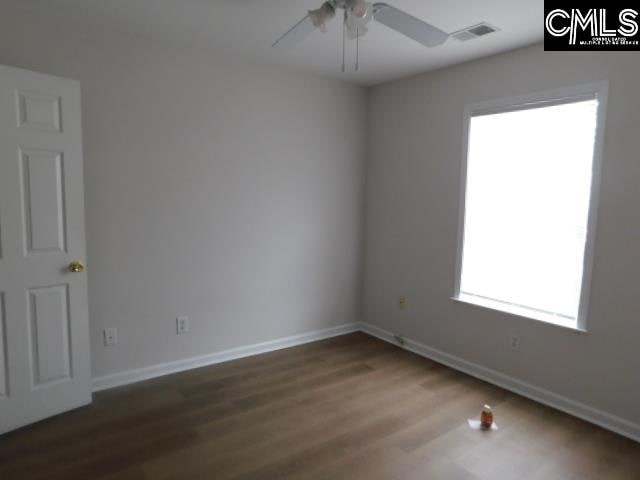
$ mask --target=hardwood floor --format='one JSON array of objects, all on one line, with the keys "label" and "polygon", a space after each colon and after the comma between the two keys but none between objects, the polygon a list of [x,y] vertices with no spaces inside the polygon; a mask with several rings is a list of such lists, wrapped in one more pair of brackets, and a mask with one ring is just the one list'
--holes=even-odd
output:
[{"label": "hardwood floor", "polygon": [[[181,479],[331,479],[476,480],[481,479],[578,480],[640,479],[640,444],[359,333],[152,380],[96,394],[94,404],[0,437],[0,479],[51,479],[160,480]],[[476,418],[485,402],[493,406],[499,431],[474,431],[467,426],[466,418]]]}]

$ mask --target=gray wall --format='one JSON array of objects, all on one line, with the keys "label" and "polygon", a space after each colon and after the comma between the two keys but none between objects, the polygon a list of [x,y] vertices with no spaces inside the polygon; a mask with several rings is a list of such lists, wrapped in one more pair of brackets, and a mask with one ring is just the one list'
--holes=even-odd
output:
[{"label": "gray wall", "polygon": [[[640,203],[640,162],[638,158],[640,64],[638,54],[549,53],[539,45],[374,88],[371,95],[371,153],[367,184],[366,250],[364,320],[464,359],[488,367],[635,422],[640,422],[640,359],[639,355],[640,321],[638,314],[640,255],[640,223],[637,216]],[[590,312],[587,334],[579,334],[565,329],[452,301],[456,255],[462,150],[463,105],[468,103],[601,80],[610,80],[610,86]],[[506,344],[511,333],[521,334],[521,350],[511,351]],[[398,311],[397,296],[408,295],[408,310]]]},{"label": "gray wall", "polygon": [[[124,37],[116,32],[84,31],[82,25],[3,10],[0,20],[0,63],[77,79],[82,83],[90,308],[93,372],[95,376],[201,355],[359,320],[363,183],[366,137],[366,90],[284,69],[244,64],[210,51],[183,50],[149,41]],[[105,349],[101,341],[104,327],[118,327],[119,345]],[[181,336],[175,334],[176,315],[189,315],[192,332]]]}]

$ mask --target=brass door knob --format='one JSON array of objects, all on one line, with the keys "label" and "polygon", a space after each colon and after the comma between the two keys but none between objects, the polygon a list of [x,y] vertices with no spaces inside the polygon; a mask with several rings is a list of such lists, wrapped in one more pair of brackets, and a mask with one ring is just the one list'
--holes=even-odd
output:
[{"label": "brass door knob", "polygon": [[70,263],[68,268],[70,272],[75,273],[81,273],[85,271],[85,267],[82,262],[78,261],[74,261]]}]

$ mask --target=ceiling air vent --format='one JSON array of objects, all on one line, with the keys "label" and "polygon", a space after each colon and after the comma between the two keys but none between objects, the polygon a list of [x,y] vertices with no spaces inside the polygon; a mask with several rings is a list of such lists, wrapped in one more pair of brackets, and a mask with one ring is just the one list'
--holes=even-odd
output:
[{"label": "ceiling air vent", "polygon": [[454,32],[451,36],[459,41],[466,41],[474,39],[479,37],[484,36],[497,31],[498,29],[486,23],[481,23],[476,25]]}]

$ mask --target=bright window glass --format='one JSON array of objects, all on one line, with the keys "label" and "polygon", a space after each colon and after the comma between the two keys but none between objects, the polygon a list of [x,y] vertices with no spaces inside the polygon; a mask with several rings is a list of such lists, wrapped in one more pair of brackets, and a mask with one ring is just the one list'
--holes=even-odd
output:
[{"label": "bright window glass", "polygon": [[544,104],[470,116],[462,262],[459,298],[502,310],[572,327],[577,325],[581,293],[589,211],[598,105],[597,99],[583,99],[567,103]]}]

